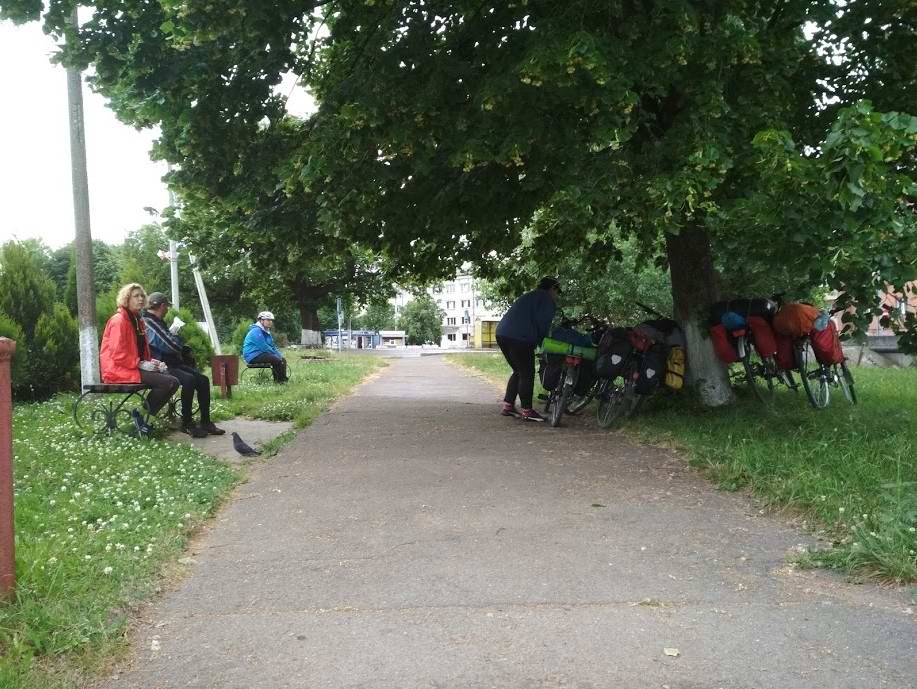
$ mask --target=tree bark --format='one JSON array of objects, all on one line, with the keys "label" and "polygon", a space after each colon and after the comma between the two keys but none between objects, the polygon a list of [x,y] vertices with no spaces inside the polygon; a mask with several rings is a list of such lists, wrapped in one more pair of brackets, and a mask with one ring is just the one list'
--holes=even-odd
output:
[{"label": "tree bark", "polygon": [[313,303],[309,302],[300,301],[299,308],[302,323],[301,334],[301,344],[308,347],[321,347],[323,343],[318,314],[317,309]]},{"label": "tree bark", "polygon": [[717,358],[708,335],[706,324],[710,305],[718,299],[709,236],[705,229],[698,226],[690,226],[682,229],[678,235],[666,234],[666,248],[671,276],[674,311],[674,318],[682,325],[687,341],[687,384],[693,388],[704,406],[715,407],[732,403],[734,399],[725,368]]}]

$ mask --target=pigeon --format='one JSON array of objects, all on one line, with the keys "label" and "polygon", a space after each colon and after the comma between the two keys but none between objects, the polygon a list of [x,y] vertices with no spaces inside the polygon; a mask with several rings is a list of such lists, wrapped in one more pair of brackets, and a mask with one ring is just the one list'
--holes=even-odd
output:
[{"label": "pigeon", "polygon": [[240,454],[244,456],[256,456],[261,454],[261,452],[247,445],[236,432],[232,432],[233,448]]}]

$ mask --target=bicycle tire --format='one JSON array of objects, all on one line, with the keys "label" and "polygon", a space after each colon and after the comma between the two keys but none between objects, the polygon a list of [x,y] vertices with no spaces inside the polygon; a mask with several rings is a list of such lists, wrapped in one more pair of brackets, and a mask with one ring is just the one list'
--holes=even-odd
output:
[{"label": "bicycle tire", "polygon": [[761,402],[769,404],[772,400],[774,389],[773,381],[766,374],[766,362],[759,356],[747,339],[744,343],[744,355],[741,361],[745,375],[746,382],[753,393]]},{"label": "bicycle tire", "polygon": [[851,405],[857,405],[857,398],[854,386],[853,378],[845,362],[842,362],[834,366],[836,376],[840,387],[845,397]]},{"label": "bicycle tire", "polygon": [[795,355],[798,372],[802,381],[805,392],[812,406],[817,409],[826,408],[830,400],[830,391],[823,367],[815,358],[807,344],[795,347]]},{"label": "bicycle tire", "polygon": [[605,429],[613,427],[617,423],[631,416],[639,407],[643,397],[636,394],[635,385],[631,371],[626,371],[620,385],[615,385],[610,380],[611,389],[609,393],[601,399],[597,409],[597,419],[599,426]]},{"label": "bicycle tire", "polygon": [[550,423],[551,427],[558,427],[564,412],[568,404],[573,391],[573,386],[565,382],[562,385],[561,391],[551,410]]}]

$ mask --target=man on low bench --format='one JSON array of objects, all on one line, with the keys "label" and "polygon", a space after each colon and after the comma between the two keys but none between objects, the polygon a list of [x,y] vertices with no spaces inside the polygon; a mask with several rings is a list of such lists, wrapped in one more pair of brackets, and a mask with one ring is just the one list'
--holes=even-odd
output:
[{"label": "man on low bench", "polygon": [[[163,293],[155,292],[149,295],[143,317],[146,328],[146,335],[152,355],[167,364],[169,374],[178,379],[181,387],[181,429],[193,437],[200,438],[209,435],[223,435],[225,431],[217,427],[210,418],[210,399],[211,387],[209,378],[200,372],[193,364],[193,355],[177,335],[172,333],[163,320],[170,305],[169,301]],[[200,414],[200,425],[195,425],[193,417],[193,397],[196,390]]]}]

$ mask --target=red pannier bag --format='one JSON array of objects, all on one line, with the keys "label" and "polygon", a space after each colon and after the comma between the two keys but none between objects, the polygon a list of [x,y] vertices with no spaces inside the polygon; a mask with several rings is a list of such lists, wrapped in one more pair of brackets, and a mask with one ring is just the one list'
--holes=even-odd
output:
[{"label": "red pannier bag", "polygon": [[765,319],[759,316],[748,316],[746,320],[753,334],[755,348],[762,358],[773,357],[777,354],[777,346],[774,332],[769,322]]},{"label": "red pannier bag", "polygon": [[811,347],[817,359],[821,364],[830,365],[842,363],[845,359],[836,326],[834,322],[829,320],[828,327],[821,331],[812,330],[809,336]]},{"label": "red pannier bag", "polygon": [[732,343],[725,327],[721,323],[711,327],[709,331],[714,349],[717,356],[723,364],[729,364],[739,361],[737,350]]},{"label": "red pannier bag", "polygon": [[776,354],[776,361],[777,365],[780,370],[790,370],[795,368],[795,362],[794,343],[793,339],[787,336],[776,333],[775,337],[777,349]]}]

